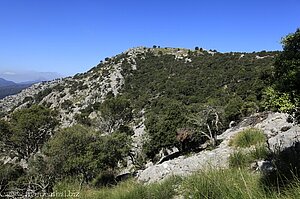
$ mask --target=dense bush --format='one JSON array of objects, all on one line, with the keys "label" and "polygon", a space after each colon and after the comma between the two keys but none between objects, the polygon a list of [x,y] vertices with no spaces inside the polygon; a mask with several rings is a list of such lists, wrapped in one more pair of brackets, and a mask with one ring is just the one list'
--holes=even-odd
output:
[{"label": "dense bush", "polygon": [[119,162],[128,155],[130,147],[130,138],[126,134],[118,133],[114,133],[111,135],[104,136],[99,133],[85,127],[77,125],[69,128],[63,129],[56,133],[52,139],[47,143],[44,149],[44,152],[48,159],[49,164],[55,169],[53,175],[60,177],[72,176],[81,178],[83,181],[87,182],[93,179],[99,174],[109,170],[113,170],[117,167]]},{"label": "dense bush", "polygon": [[33,155],[40,150],[43,145],[50,137],[55,127],[58,123],[55,117],[55,112],[42,106],[34,105],[32,107],[15,111],[11,116],[10,122],[2,121],[0,123],[0,132],[1,136],[0,141],[2,150],[12,153],[11,155],[27,160]]},{"label": "dense bush", "polygon": [[288,35],[282,39],[283,50],[277,58],[274,64],[274,69],[272,69],[271,74],[268,78],[270,79],[271,86],[265,89],[263,101],[263,105],[266,109],[270,109],[274,111],[278,111],[291,113],[294,117],[295,122],[299,123],[300,119],[300,107],[299,109],[300,101],[300,86],[299,82],[300,76],[300,29],[297,29],[296,32]]},{"label": "dense bush", "polygon": [[48,88],[45,89],[41,91],[34,96],[36,103],[38,103],[44,99],[44,97],[45,97],[50,94],[53,90],[53,89],[48,87]]},{"label": "dense bush", "polygon": [[101,112],[101,116],[104,120],[103,125],[103,131],[106,132],[112,133],[113,131],[118,129],[121,125],[126,124],[131,121],[133,117],[132,113],[132,109],[130,101],[121,95],[118,95],[118,96],[107,99],[101,104],[97,106],[94,106],[94,109],[98,110]]},{"label": "dense bush", "polygon": [[300,77],[300,29],[297,29],[295,33],[290,34],[283,38],[282,42],[283,46],[283,51],[280,55],[276,60],[275,65],[275,73],[274,78],[276,82],[275,83],[275,84],[279,91],[288,93],[295,97],[300,95],[300,85],[299,81]]}]

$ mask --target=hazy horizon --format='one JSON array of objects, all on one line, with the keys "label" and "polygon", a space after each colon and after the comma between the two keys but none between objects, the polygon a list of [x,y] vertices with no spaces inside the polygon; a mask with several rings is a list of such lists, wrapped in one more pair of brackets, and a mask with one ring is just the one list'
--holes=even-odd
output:
[{"label": "hazy horizon", "polygon": [[0,78],[2,78],[6,80],[15,82],[16,83],[20,83],[36,81],[46,81],[51,80],[62,77],[64,77],[66,76],[55,72],[44,72],[34,71],[18,70],[20,71],[12,70],[2,70],[1,68],[0,73]]}]

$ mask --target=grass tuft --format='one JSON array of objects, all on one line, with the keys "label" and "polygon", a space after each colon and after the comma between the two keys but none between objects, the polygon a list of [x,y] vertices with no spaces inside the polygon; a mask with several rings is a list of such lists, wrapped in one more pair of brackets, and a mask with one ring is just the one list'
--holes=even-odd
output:
[{"label": "grass tuft", "polygon": [[236,147],[246,148],[251,146],[253,145],[255,145],[266,142],[266,138],[262,130],[254,128],[250,128],[245,130],[244,130],[239,133],[231,139],[229,145]]}]

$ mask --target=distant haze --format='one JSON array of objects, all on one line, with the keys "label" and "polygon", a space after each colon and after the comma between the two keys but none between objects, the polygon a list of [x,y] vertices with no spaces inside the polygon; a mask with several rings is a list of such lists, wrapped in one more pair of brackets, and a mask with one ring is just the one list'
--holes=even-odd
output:
[{"label": "distant haze", "polygon": [[0,78],[4,78],[4,79],[12,81],[16,83],[27,82],[46,81],[51,80],[62,77],[63,76],[59,74],[54,72],[45,72],[27,71],[20,71],[0,70]]}]

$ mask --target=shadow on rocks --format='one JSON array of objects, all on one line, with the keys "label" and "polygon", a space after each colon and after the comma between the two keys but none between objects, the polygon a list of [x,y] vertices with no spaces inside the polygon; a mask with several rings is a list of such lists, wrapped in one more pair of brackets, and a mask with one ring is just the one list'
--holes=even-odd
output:
[{"label": "shadow on rocks", "polygon": [[274,167],[275,168],[269,171],[271,172],[264,173],[262,179],[261,177],[261,182],[264,188],[268,189],[269,190],[277,190],[286,188],[290,185],[295,182],[299,182],[300,178],[300,142],[295,142],[292,147],[284,148],[286,149],[274,153],[270,158],[272,163]]}]

